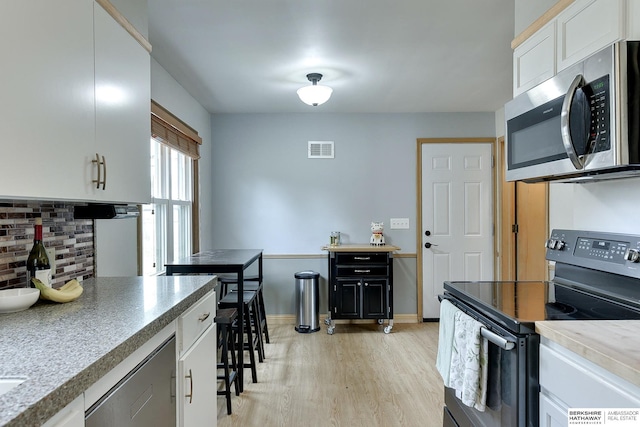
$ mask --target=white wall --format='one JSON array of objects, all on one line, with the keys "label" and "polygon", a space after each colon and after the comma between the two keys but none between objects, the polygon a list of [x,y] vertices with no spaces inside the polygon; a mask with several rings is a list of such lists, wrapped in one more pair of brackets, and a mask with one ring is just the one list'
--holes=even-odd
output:
[{"label": "white wall", "polygon": [[515,21],[514,35],[517,36],[532,23],[554,5],[559,0],[537,0],[533,1],[529,0],[515,0]]},{"label": "white wall", "polygon": [[212,178],[211,171],[212,153],[211,118],[208,112],[156,61],[152,58],[151,65],[151,93],[152,99],[160,104],[198,132],[203,141],[200,150],[201,159],[199,163],[200,168],[200,243],[202,248],[211,247],[212,225],[213,212],[211,186]]}]

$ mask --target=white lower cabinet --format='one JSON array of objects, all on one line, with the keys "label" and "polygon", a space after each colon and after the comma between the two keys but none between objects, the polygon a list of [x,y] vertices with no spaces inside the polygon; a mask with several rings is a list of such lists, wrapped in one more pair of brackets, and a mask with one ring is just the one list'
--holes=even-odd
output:
[{"label": "white lower cabinet", "polygon": [[564,427],[568,425],[568,418],[567,407],[560,404],[552,399],[553,398],[541,393],[539,401],[540,413],[540,421],[539,423],[540,427]]},{"label": "white lower cabinet", "polygon": [[579,409],[595,408],[640,408],[640,387],[614,374],[574,352],[543,337],[540,347],[540,426],[545,427],[566,426],[568,422],[568,410],[574,408]]},{"label": "white lower cabinet", "polygon": [[179,317],[177,328],[177,349],[178,357],[177,380],[177,403],[178,427],[216,426],[217,422],[217,382],[216,357],[217,347],[216,326],[213,321],[216,311],[216,293],[212,291],[198,301],[194,306]]},{"label": "white lower cabinet", "polygon": [[217,422],[216,392],[217,388],[216,359],[216,328],[213,324],[193,345],[178,362],[178,399],[179,427],[215,426]]},{"label": "white lower cabinet", "polygon": [[84,398],[83,393],[63,409],[42,425],[42,427],[84,427],[85,423]]}]

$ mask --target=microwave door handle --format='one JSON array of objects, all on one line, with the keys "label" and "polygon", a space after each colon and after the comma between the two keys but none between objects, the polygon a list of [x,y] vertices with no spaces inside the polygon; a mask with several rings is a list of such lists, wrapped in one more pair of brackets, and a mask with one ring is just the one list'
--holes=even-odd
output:
[{"label": "microwave door handle", "polygon": [[580,74],[576,76],[571,84],[563,102],[561,113],[561,131],[562,141],[566,152],[569,158],[576,169],[581,170],[584,166],[576,152],[575,147],[571,138],[569,118],[570,115],[572,102],[577,89],[583,86],[585,82],[583,76]]}]

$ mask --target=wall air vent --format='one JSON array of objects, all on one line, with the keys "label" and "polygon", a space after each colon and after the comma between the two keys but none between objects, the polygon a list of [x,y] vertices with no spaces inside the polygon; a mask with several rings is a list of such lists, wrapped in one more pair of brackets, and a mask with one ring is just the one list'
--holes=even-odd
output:
[{"label": "wall air vent", "polygon": [[330,159],[334,158],[334,141],[308,141],[308,158],[325,159]]}]

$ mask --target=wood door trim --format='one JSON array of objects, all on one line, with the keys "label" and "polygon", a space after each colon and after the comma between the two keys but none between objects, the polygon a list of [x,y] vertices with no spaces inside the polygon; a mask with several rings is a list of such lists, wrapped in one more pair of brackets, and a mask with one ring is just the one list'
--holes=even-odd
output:
[{"label": "wood door trim", "polygon": [[[442,144],[463,143],[487,143],[492,145],[492,155],[494,160],[496,157],[496,138],[492,137],[481,137],[477,138],[418,138],[416,146],[417,166],[416,182],[417,194],[416,237],[416,278],[417,312],[418,322],[422,322],[423,316],[423,305],[422,301],[423,295],[423,270],[422,261],[423,257],[422,234],[423,225],[422,222],[422,146],[425,144],[431,144],[438,143]],[[495,231],[496,217],[496,194],[495,161],[492,166],[492,206],[494,230],[493,236],[494,240],[494,276],[496,267],[496,235]]]}]

